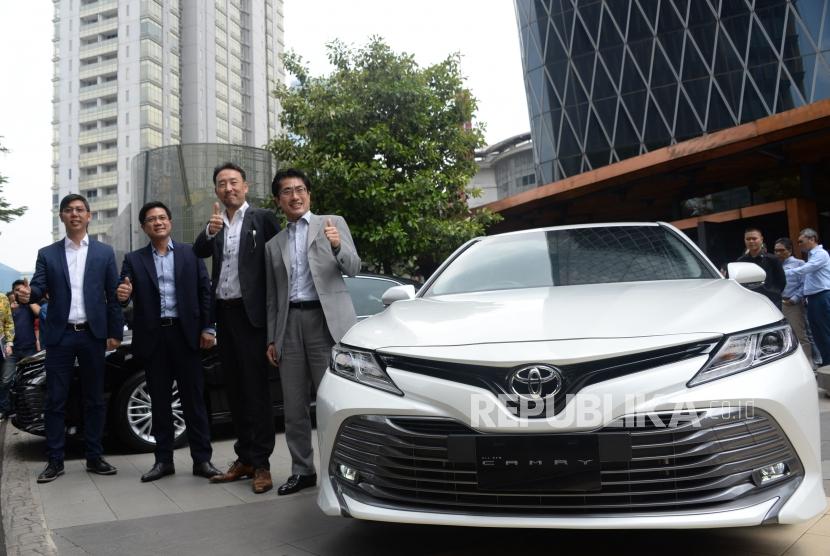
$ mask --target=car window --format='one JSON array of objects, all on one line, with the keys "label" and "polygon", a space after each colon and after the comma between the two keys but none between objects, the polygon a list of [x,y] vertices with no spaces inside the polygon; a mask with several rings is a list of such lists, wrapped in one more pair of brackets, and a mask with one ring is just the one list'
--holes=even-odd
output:
[{"label": "car window", "polygon": [[381,300],[383,293],[391,287],[399,285],[399,283],[387,279],[371,277],[346,277],[345,279],[357,316],[359,317],[372,315],[382,311],[385,307]]},{"label": "car window", "polygon": [[558,230],[551,230],[487,238],[471,246],[457,257],[434,281],[426,295],[436,295],[489,290],[657,280],[716,278],[713,272],[700,256],[686,242],[662,226],[608,226]]}]

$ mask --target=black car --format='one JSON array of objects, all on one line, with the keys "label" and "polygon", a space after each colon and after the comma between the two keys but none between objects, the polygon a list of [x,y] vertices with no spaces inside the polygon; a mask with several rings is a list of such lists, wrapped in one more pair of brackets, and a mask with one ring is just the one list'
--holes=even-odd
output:
[{"label": "black car", "polygon": [[[108,411],[106,434],[116,439],[130,451],[148,452],[154,449],[155,441],[152,435],[151,402],[142,365],[131,355],[131,333],[127,331],[121,346],[106,355],[105,395]],[[45,350],[18,362],[16,379],[12,391],[15,410],[11,423],[18,429],[37,435],[45,436],[43,413],[46,393]],[[380,297],[389,287],[406,284],[419,285],[403,278],[369,274],[345,277],[359,321],[385,309]],[[212,425],[230,421],[230,412],[225,393],[218,349],[215,345],[212,349],[202,351],[202,362],[205,373],[205,395],[208,412]],[[74,437],[81,436],[82,420],[82,403],[77,372],[70,389],[70,395],[66,410],[67,436]],[[182,406],[174,383],[173,402],[174,427],[177,447],[185,442],[185,425]],[[282,396],[278,369],[269,366],[271,392],[276,416],[282,414]]]}]

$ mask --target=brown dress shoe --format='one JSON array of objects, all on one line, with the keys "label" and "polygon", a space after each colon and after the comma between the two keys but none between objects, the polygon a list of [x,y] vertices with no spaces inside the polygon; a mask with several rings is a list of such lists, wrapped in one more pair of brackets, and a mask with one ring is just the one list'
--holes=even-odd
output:
[{"label": "brown dress shoe", "polygon": [[257,468],[254,473],[254,477],[252,487],[254,493],[259,494],[269,491],[273,488],[272,478],[269,469]]},{"label": "brown dress shoe", "polygon": [[254,476],[254,468],[250,465],[241,463],[238,459],[232,463],[227,472],[213,476],[209,479],[211,483],[220,483],[236,481],[245,478],[250,478]]}]

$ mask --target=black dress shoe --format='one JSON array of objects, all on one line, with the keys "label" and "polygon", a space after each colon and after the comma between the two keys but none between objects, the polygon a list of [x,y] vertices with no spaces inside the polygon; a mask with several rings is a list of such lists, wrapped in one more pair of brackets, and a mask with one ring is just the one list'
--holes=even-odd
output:
[{"label": "black dress shoe", "polygon": [[279,487],[277,491],[278,495],[285,495],[294,493],[306,488],[316,486],[317,477],[316,474],[304,475],[295,474],[290,476],[284,484]]},{"label": "black dress shoe", "polygon": [[49,461],[45,469],[37,476],[37,483],[47,483],[53,481],[59,476],[64,474],[64,466],[63,462],[55,461]]},{"label": "black dress shoe", "polygon": [[100,457],[99,458],[86,460],[86,471],[89,472],[101,475],[114,475],[117,473],[117,469]]},{"label": "black dress shoe", "polygon": [[175,468],[173,462],[156,462],[149,471],[141,476],[141,482],[150,482],[175,473]]},{"label": "black dress shoe", "polygon": [[223,474],[222,472],[213,465],[210,461],[205,461],[207,462],[193,463],[193,475],[203,477],[209,479],[212,477]]}]

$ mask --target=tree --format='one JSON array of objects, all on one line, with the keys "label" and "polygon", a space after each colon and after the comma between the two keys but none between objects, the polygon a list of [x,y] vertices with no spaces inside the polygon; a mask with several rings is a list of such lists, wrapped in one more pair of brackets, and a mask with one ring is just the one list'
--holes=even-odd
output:
[{"label": "tree", "polygon": [[[11,204],[2,196],[3,188],[3,184],[7,183],[8,178],[0,173],[0,221],[8,223],[24,214],[28,207],[24,206],[15,208],[11,208]],[[5,154],[9,152],[8,149],[0,144],[0,153]]]},{"label": "tree", "polygon": [[385,272],[431,273],[435,266],[464,241],[481,234],[500,217],[486,210],[470,211],[466,197],[481,195],[467,186],[476,169],[474,150],[484,144],[481,126],[471,124],[477,101],[465,87],[459,68],[460,56],[454,53],[438,64],[420,68],[411,55],[394,53],[379,37],[372,37],[364,47],[353,50],[337,40],[327,45],[328,57],[335,70],[328,76],[312,77],[300,56],[292,52],[285,56],[286,70],[298,78],[294,86],[281,86],[274,92],[282,105],[281,122],[286,133],[268,145],[283,167],[292,166],[308,171],[313,185],[313,207],[318,211],[342,214],[348,221],[361,257],[368,268]]}]

